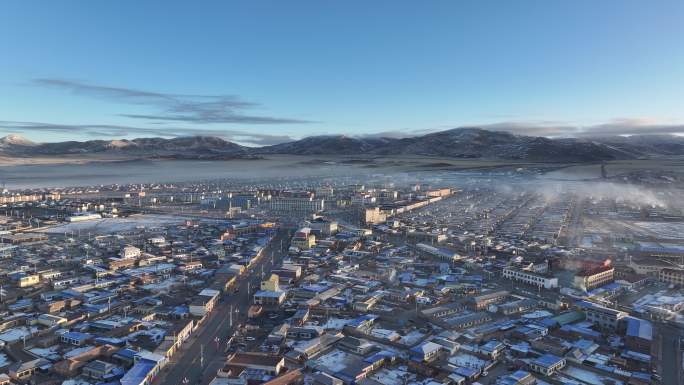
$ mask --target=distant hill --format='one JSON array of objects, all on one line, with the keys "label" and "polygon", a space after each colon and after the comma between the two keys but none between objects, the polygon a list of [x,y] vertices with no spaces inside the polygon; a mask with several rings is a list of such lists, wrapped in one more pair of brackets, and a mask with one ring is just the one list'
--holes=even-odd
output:
[{"label": "distant hill", "polygon": [[542,137],[521,136],[506,132],[492,131],[476,128],[458,128],[425,135],[405,138],[355,138],[344,136],[321,136],[309,137],[296,141],[251,150],[263,154],[284,154],[317,155],[333,154],[340,155],[418,155],[478,159],[501,159],[552,162],[583,162],[632,158],[624,149],[615,149],[593,140],[571,139],[550,139]]},{"label": "distant hill", "polygon": [[142,138],[130,140],[108,140],[72,141],[49,143],[34,143],[14,135],[0,139],[0,154],[5,155],[26,157],[39,156],[106,154],[148,158],[218,159],[226,159],[252,157],[245,147],[216,137],[204,136],[181,137],[169,139],[161,138]]},{"label": "distant hill", "polygon": [[669,135],[642,135],[627,137],[603,137],[580,139],[571,138],[557,139],[512,134],[507,132],[491,131],[478,128],[458,128],[424,135],[404,138],[332,136],[314,136],[295,141],[255,148],[242,146],[217,137],[205,136],[180,137],[171,139],[159,138],[148,138],[113,140],[72,141],[52,143],[35,143],[17,135],[9,135],[0,139],[0,156],[29,157],[45,157],[71,155],[109,154],[124,158],[217,159],[253,158],[272,154],[374,156],[419,155],[452,158],[532,161],[537,162],[589,162],[619,159],[649,158],[684,154],[684,137]]},{"label": "distant hill", "polygon": [[592,138],[591,140],[617,150],[640,157],[649,158],[663,156],[680,155],[684,155],[684,137],[675,135],[633,135],[628,137],[618,136],[602,137]]}]

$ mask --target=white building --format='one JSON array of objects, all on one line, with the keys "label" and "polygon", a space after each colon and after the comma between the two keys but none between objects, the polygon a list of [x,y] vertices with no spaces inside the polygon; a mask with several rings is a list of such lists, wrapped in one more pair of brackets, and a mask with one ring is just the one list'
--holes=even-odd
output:
[{"label": "white building", "polygon": [[68,217],[65,219],[69,222],[77,222],[91,220],[100,219],[102,218],[101,214],[84,212],[85,213],[78,213]]},{"label": "white building", "polygon": [[303,213],[316,212],[324,210],[324,199],[316,199],[312,196],[310,197],[275,197],[270,200],[270,210],[283,213]]},{"label": "white building", "polygon": [[141,250],[139,248],[132,246],[126,246],[121,250],[120,257],[124,259],[138,258],[141,254]]},{"label": "white building", "polygon": [[420,251],[442,260],[449,261],[456,261],[461,259],[461,256],[459,254],[449,250],[438,248],[422,243],[418,243],[415,247]]},{"label": "white building", "polygon": [[618,323],[629,314],[625,312],[609,308],[586,301],[581,301],[576,304],[585,312],[586,320],[590,322],[600,329],[615,331],[618,327]]},{"label": "white building", "polygon": [[503,277],[517,282],[521,282],[526,284],[544,288],[547,289],[551,289],[558,288],[558,278],[541,275],[530,271],[526,271],[511,267],[506,267],[503,271]]},{"label": "white building", "polygon": [[218,300],[220,293],[218,290],[208,289],[203,289],[195,300],[192,301],[189,307],[189,310],[192,315],[199,316],[203,316],[212,311],[215,305]]},{"label": "white building", "polygon": [[564,358],[556,356],[552,354],[547,353],[533,360],[529,364],[530,369],[535,372],[540,373],[546,376],[549,376],[565,367],[566,361]]}]

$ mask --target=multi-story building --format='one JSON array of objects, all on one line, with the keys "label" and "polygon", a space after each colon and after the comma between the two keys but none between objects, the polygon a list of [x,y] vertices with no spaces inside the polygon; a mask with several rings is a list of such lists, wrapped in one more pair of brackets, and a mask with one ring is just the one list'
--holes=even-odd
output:
[{"label": "multi-story building", "polygon": [[579,289],[585,291],[589,291],[595,288],[605,285],[614,281],[614,268],[606,265],[602,265],[597,267],[583,270],[576,273],[574,280],[574,286]]},{"label": "multi-story building", "polygon": [[385,213],[381,211],[379,207],[374,207],[370,208],[362,207],[361,209],[363,212],[362,219],[364,224],[378,224],[386,222],[387,217]]},{"label": "multi-story building", "polygon": [[303,228],[297,231],[291,241],[291,246],[298,248],[301,250],[305,250],[309,249],[315,245],[316,239],[315,235],[312,233],[311,228]]},{"label": "multi-story building", "polygon": [[429,197],[445,197],[451,195],[451,189],[449,188],[440,188],[442,189],[438,189],[427,191],[426,194]]},{"label": "multi-story building", "polygon": [[270,274],[272,275],[268,279],[261,282],[260,289],[262,290],[275,292],[280,291],[279,281],[279,277],[275,274]]},{"label": "multi-story building", "polygon": [[318,212],[324,210],[325,204],[324,199],[317,199],[313,196],[305,197],[300,197],[280,196],[278,197],[273,197],[270,202],[269,208],[274,212],[288,214],[297,214]]},{"label": "multi-story building", "polygon": [[29,274],[27,275],[22,275],[18,277],[18,286],[23,288],[24,287],[28,287],[36,285],[40,282],[40,276],[36,274]]},{"label": "multi-story building", "polygon": [[674,268],[665,268],[660,270],[658,274],[658,279],[662,282],[677,285],[684,285],[684,269]]},{"label": "multi-story building", "polygon": [[558,278],[523,270],[513,267],[506,267],[503,271],[503,277],[517,282],[521,282],[526,284],[549,289],[558,288]]},{"label": "multi-story building", "polygon": [[310,228],[316,235],[328,236],[336,234],[338,231],[338,227],[339,227],[337,222],[332,220],[327,220],[320,217],[308,222],[306,226]]},{"label": "multi-story building", "polygon": [[126,246],[121,250],[120,257],[123,259],[127,259],[136,258],[140,257],[141,253],[140,249],[134,246]]},{"label": "multi-story building", "polygon": [[481,310],[486,309],[489,305],[494,304],[500,303],[506,300],[509,295],[509,291],[502,291],[504,290],[490,293],[483,294],[478,296],[471,297],[471,306],[477,310]]},{"label": "multi-story building", "polygon": [[627,313],[617,310],[609,308],[586,301],[578,301],[577,306],[585,313],[586,319],[600,329],[614,331],[618,329],[620,321],[628,315]]}]

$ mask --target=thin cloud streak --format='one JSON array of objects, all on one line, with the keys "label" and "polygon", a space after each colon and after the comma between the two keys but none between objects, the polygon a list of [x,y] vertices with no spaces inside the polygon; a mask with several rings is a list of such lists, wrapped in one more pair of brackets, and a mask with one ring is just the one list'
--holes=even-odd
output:
[{"label": "thin cloud streak", "polygon": [[639,118],[618,118],[606,123],[585,126],[575,125],[559,122],[503,122],[477,126],[481,128],[494,131],[504,131],[520,135],[552,137],[560,138],[563,137],[586,137],[586,138],[607,136],[630,135],[661,135],[684,134],[684,123],[662,123],[655,120]]},{"label": "thin cloud streak", "polygon": [[31,82],[37,86],[51,88],[69,92],[75,95],[84,96],[125,104],[145,106],[155,109],[157,113],[141,114],[120,113],[119,116],[137,119],[174,122],[181,121],[196,124],[229,123],[254,124],[301,124],[312,123],[312,121],[279,117],[261,116],[243,113],[245,109],[261,107],[258,103],[246,101],[235,95],[208,95],[164,93],[128,88],[90,84],[78,81],[54,78],[38,78]]}]

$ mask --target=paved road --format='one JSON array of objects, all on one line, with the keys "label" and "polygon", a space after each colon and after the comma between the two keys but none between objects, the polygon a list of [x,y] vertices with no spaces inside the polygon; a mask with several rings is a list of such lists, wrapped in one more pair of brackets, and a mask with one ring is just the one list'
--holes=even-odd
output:
[{"label": "paved road", "polygon": [[659,351],[660,361],[658,370],[662,378],[661,383],[665,385],[674,384],[680,384],[684,383],[684,375],[682,365],[682,352],[679,343],[680,338],[684,338],[684,328],[667,323],[656,323],[655,326]]},{"label": "paved road", "polygon": [[225,363],[226,356],[224,352],[228,338],[232,335],[234,329],[231,324],[231,309],[232,311],[232,324],[237,325],[245,322],[252,295],[259,286],[263,276],[268,276],[272,268],[279,265],[289,246],[290,230],[280,229],[276,234],[271,242],[265,249],[262,256],[238,282],[239,293],[233,294],[225,294],[214,310],[200,327],[155,380],[153,384],[164,385],[179,385],[208,384],[214,377],[216,373]]}]

